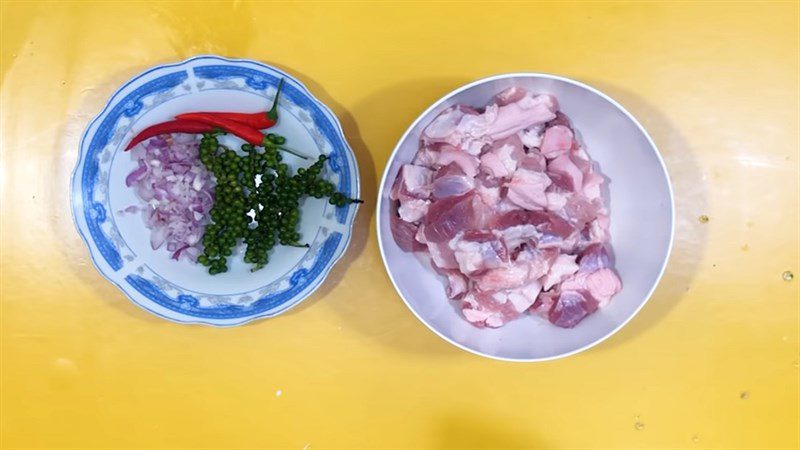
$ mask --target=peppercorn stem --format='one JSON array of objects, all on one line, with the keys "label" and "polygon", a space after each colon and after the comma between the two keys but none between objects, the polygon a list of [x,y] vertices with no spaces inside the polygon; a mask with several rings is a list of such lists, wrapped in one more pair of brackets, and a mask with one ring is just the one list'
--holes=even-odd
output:
[{"label": "peppercorn stem", "polygon": [[289,153],[305,160],[309,160],[309,157],[301,153],[296,150],[283,146],[276,146],[276,148],[285,152]]}]

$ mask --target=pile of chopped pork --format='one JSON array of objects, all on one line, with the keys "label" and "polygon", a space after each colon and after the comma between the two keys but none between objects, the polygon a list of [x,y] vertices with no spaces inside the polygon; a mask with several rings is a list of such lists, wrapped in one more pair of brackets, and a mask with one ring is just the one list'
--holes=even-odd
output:
[{"label": "pile of chopped pork", "polygon": [[412,163],[402,166],[390,195],[398,206],[390,221],[396,243],[405,251],[425,252],[430,255],[432,267],[445,278],[447,297],[459,301],[465,319],[477,326],[498,327],[528,312],[543,316],[556,326],[570,328],[604,305],[621,289],[620,280],[610,265],[607,249],[609,217],[600,192],[605,179],[594,169],[588,156],[576,139],[568,118],[560,112],[556,98],[547,94],[536,95],[518,87],[501,92],[482,112],[462,104],[442,111],[424,130],[419,149]]}]

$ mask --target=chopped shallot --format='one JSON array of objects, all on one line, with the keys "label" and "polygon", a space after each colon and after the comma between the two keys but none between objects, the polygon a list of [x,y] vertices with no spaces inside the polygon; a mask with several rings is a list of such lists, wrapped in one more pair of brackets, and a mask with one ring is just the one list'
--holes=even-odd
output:
[{"label": "chopped shallot", "polygon": [[134,212],[141,209],[146,226],[151,230],[150,239],[151,246],[155,250],[165,245],[174,260],[179,260],[182,255],[194,262],[201,252],[201,239],[203,235],[208,213],[213,205],[215,180],[199,161],[199,141],[197,136],[188,134],[171,134],[152,138],[134,147],[131,154],[139,166],[126,177],[126,185],[133,188],[138,197],[146,204],[140,208],[135,206],[126,207],[123,212]]}]

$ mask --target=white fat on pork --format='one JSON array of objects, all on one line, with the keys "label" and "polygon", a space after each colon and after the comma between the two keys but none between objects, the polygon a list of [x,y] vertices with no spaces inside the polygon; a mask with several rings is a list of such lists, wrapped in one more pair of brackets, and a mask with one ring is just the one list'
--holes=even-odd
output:
[{"label": "white fat on pork", "polygon": [[529,309],[533,305],[542,289],[542,286],[537,280],[524,286],[507,292],[507,298],[517,312],[521,313]]},{"label": "white fat on pork", "polygon": [[390,193],[391,200],[400,200],[410,198],[414,198],[427,199],[431,194],[431,184],[434,172],[427,168],[410,164],[406,164],[401,167],[396,180]]},{"label": "white fat on pork", "polygon": [[460,136],[456,135],[456,130],[461,120],[465,116],[465,111],[457,106],[453,106],[439,114],[423,131],[423,138],[428,141],[433,143],[440,142],[446,142],[452,145],[456,145],[460,143]]},{"label": "white fat on pork", "polygon": [[589,223],[589,241],[593,243],[599,243],[606,242],[609,238],[609,232],[608,228],[609,224],[609,219],[607,215],[599,214],[596,219]]},{"label": "white fat on pork", "polygon": [[477,157],[449,145],[447,146],[443,146],[439,152],[436,164],[441,167],[447,166],[452,163],[456,164],[466,176],[473,178],[477,175],[480,162]]},{"label": "white fat on pork", "polygon": [[526,284],[529,280],[530,267],[526,264],[520,264],[512,263],[501,267],[489,270],[474,278],[477,287],[483,291],[495,291],[519,287]]},{"label": "white fat on pork", "polygon": [[542,133],[543,125],[537,125],[525,130],[520,131],[518,135],[523,145],[528,148],[531,149],[540,147],[543,138]]},{"label": "white fat on pork", "polygon": [[482,234],[479,238],[470,237],[469,234],[462,233],[449,243],[449,247],[454,251],[454,256],[459,266],[459,270],[466,275],[471,275],[480,272],[501,267],[508,258],[507,250],[502,242],[496,237],[489,233]]},{"label": "white fat on pork", "polygon": [[479,183],[476,187],[476,192],[482,201],[484,203],[488,205],[497,205],[501,198],[501,191],[500,187],[487,187]]},{"label": "white fat on pork", "polygon": [[565,238],[555,235],[547,233],[542,233],[537,243],[537,247],[541,249],[557,249],[566,253],[572,253],[573,251],[578,245],[580,241],[580,236],[577,232]]},{"label": "white fat on pork", "polygon": [[546,209],[555,212],[561,211],[565,206],[569,197],[572,194],[565,192],[560,192],[555,191],[551,192],[545,192],[546,200]]},{"label": "white fat on pork", "polygon": [[467,278],[457,270],[444,270],[434,267],[435,270],[446,278],[447,283],[446,286],[446,293],[449,299],[458,299],[467,293],[469,289],[469,282]]},{"label": "white fat on pork", "polygon": [[458,132],[468,137],[482,137],[487,136],[494,140],[506,138],[532,126],[548,121],[555,117],[555,110],[557,110],[557,104],[553,96],[527,94],[515,102],[503,106],[493,105],[487,106],[483,114],[462,117],[457,128]]},{"label": "white fat on pork", "polygon": [[551,159],[569,152],[573,144],[573,133],[568,127],[561,125],[556,125],[546,129],[540,147],[541,152],[546,158]]},{"label": "white fat on pork", "polygon": [[531,241],[537,239],[541,234],[534,225],[524,224],[526,225],[519,225],[513,226],[503,229],[500,233],[505,244],[508,249],[515,249],[523,244]]},{"label": "white fat on pork", "polygon": [[447,243],[436,244],[438,243],[426,242],[433,263],[438,267],[444,269],[456,269],[459,267],[453,252]]},{"label": "white fat on pork", "polygon": [[440,114],[423,130],[423,140],[427,142],[443,142],[460,148],[471,155],[479,155],[484,145],[492,141],[505,138],[536,125],[544,123],[555,118],[558,107],[556,99],[549,95],[536,95],[526,91],[517,101],[500,106],[496,104],[487,106],[484,112],[480,114],[473,114],[458,107],[451,107]]},{"label": "white fat on pork", "polygon": [[603,176],[593,172],[584,175],[583,184],[583,193],[587,198],[591,200],[598,199],[601,197],[601,187],[605,180],[604,180]]},{"label": "white fat on pork", "polygon": [[573,275],[564,280],[561,284],[561,290],[584,290],[589,292],[598,303],[600,308],[607,305],[613,295],[617,293],[621,288],[621,281],[614,271],[608,268],[604,268],[590,273],[580,272]]},{"label": "white fat on pork", "polygon": [[494,103],[500,106],[504,106],[518,101],[524,97],[528,93],[526,89],[517,86],[513,86],[506,89],[497,94],[494,98]]},{"label": "white fat on pork", "polygon": [[559,254],[556,258],[554,262],[550,267],[546,275],[541,279],[543,288],[545,290],[549,290],[555,285],[563,281],[567,277],[578,271],[578,264],[575,263],[576,255]]},{"label": "white fat on pork", "polygon": [[487,308],[476,299],[475,294],[469,291],[464,298],[463,303],[464,307],[462,310],[463,315],[469,322],[479,326],[486,326],[496,328],[502,326],[506,321],[504,320],[502,312],[495,310],[491,310]]},{"label": "white fat on pork", "polygon": [[517,257],[515,263],[520,265],[525,264],[528,268],[528,280],[537,280],[546,274],[547,274],[551,263],[551,254],[556,254],[549,252],[546,253],[530,247],[526,247]]},{"label": "white fat on pork", "polygon": [[507,196],[508,200],[522,208],[529,210],[533,210],[542,209],[548,205],[547,197],[545,191],[551,183],[550,179],[544,172],[535,172],[520,168],[514,172],[512,179],[505,185],[508,189]]},{"label": "white fat on pork", "polygon": [[518,136],[514,135],[493,144],[488,151],[481,156],[480,161],[480,165],[481,169],[491,176],[497,178],[503,178],[508,177],[516,171],[519,163],[525,156],[522,143]]},{"label": "white fat on pork", "polygon": [[508,300],[508,296],[507,292],[488,292],[470,291],[464,298],[462,304],[462,311],[466,319],[477,326],[499,327],[511,320],[520,316],[521,312],[516,310],[514,304]]},{"label": "white fat on pork", "polygon": [[420,224],[415,234],[414,239],[418,242],[422,244],[427,244],[427,240],[425,237],[424,224]]},{"label": "white fat on pork", "polygon": [[407,222],[418,222],[427,214],[428,208],[431,202],[429,200],[417,199],[408,199],[404,201],[401,200],[400,205],[398,209],[398,213],[401,219]]}]

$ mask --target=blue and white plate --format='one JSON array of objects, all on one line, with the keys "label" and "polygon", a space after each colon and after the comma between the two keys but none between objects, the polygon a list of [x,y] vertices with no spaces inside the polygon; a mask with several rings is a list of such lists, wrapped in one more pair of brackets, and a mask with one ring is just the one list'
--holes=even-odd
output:
[{"label": "blue and white plate", "polygon": [[[349,243],[357,206],[335,208],[322,199],[307,198],[302,205],[300,228],[301,240],[311,244],[310,249],[276,246],[266,267],[252,274],[242,259],[240,247],[229,260],[229,273],[210,276],[204,267],[185,260],[174,261],[166,249],[152,250],[149,241],[150,230],[146,228],[141,215],[121,212],[129,206],[143,204],[126,184],[125,177],[137,166],[130,154],[122,151],[130,138],[147,126],[170,119],[181,112],[216,110],[249,112],[268,109],[272,102],[280,79],[286,80],[279,105],[279,123],[271,130],[287,137],[290,146],[315,158],[323,153],[330,157],[326,176],[340,191],[355,199],[360,195],[357,163],[336,117],[295,78],[275,68],[251,60],[231,60],[215,56],[199,56],[177,64],[157,66],[135,77],[124,85],[112,96],[99,116],[90,123],[82,138],[79,158],[72,179],[72,209],[77,228],[87,244],[96,267],[109,280],[116,285],[136,304],[158,316],[181,323],[199,323],[220,326],[233,326],[258,318],[275,316],[298,304],[320,286]],[[284,161],[295,168],[313,163],[284,154]],[[223,142],[238,148],[236,138],[225,136]]]}]

